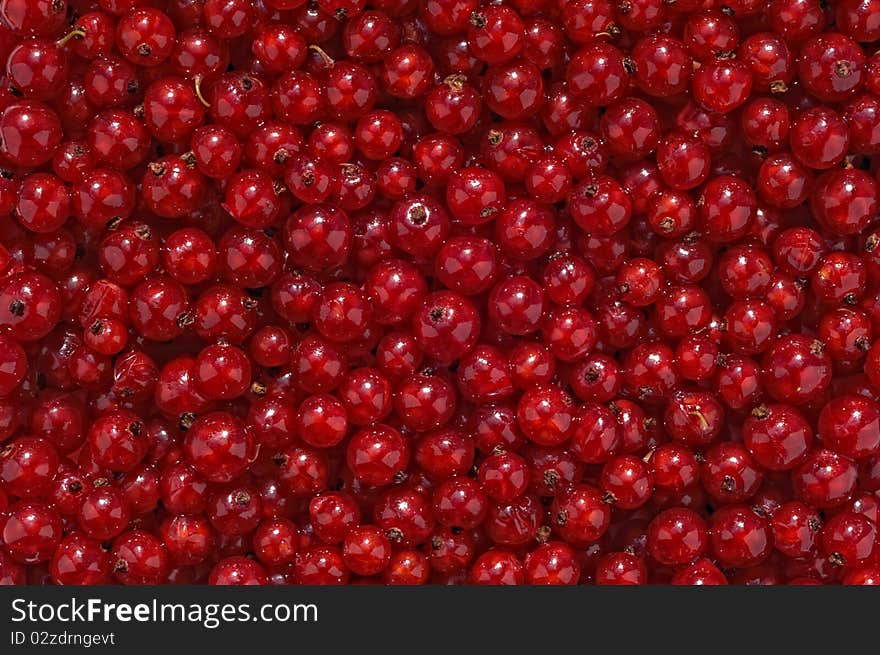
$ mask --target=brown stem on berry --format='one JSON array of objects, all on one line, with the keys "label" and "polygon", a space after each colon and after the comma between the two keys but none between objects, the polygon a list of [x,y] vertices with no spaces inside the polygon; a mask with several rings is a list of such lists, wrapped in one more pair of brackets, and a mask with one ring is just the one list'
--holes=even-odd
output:
[{"label": "brown stem on berry", "polygon": [[203,76],[201,74],[197,74],[194,78],[194,88],[196,96],[201,103],[206,107],[210,107],[210,103],[203,96],[201,88],[201,84],[203,80]]},{"label": "brown stem on berry", "polygon": [[91,334],[97,336],[103,333],[104,329],[104,323],[100,319],[96,319],[90,327],[89,330]]},{"label": "brown stem on berry", "polygon": [[610,23],[605,31],[596,33],[594,37],[600,37],[604,36],[611,39],[615,39],[620,36],[621,32],[620,28],[614,23]]},{"label": "brown stem on berry", "polygon": [[416,205],[409,210],[409,218],[413,225],[419,226],[424,224],[427,219],[427,212],[422,205]]},{"label": "brown stem on berry", "polygon": [[9,311],[13,316],[20,317],[24,315],[25,310],[25,306],[24,302],[18,299],[14,299],[9,306]]},{"label": "brown stem on berry", "polygon": [[583,138],[580,143],[580,148],[586,152],[590,152],[594,150],[597,146],[597,141],[592,137],[588,136]]},{"label": "brown stem on berry", "polygon": [[501,131],[496,129],[490,129],[487,134],[487,137],[489,145],[494,147],[500,144],[503,136]]},{"label": "brown stem on berry", "polygon": [[842,60],[835,63],[834,66],[835,74],[840,78],[844,78],[849,77],[852,73],[852,66],[850,62]]},{"label": "brown stem on berry", "polygon": [[774,81],[769,84],[769,89],[772,94],[782,94],[788,91],[788,87],[785,82],[781,81]]},{"label": "brown stem on berry", "polygon": [[768,418],[770,415],[770,410],[767,406],[762,404],[756,407],[751,411],[751,415],[757,419],[762,420]]},{"label": "brown stem on berry", "polygon": [[179,426],[181,430],[186,431],[193,425],[196,420],[196,415],[191,412],[185,412],[180,415],[179,420]]},{"label": "brown stem on berry", "polygon": [[250,390],[254,395],[258,396],[262,396],[266,394],[268,389],[266,385],[257,381],[253,381],[251,385]]},{"label": "brown stem on berry", "polygon": [[706,418],[702,412],[694,410],[695,411],[688,412],[688,415],[696,417],[702,429],[704,430],[709,428],[709,424]]},{"label": "brown stem on berry", "polygon": [[189,310],[180,314],[176,320],[177,326],[182,329],[184,329],[191,325],[195,322],[195,314],[193,310]]},{"label": "brown stem on berry", "polygon": [[277,150],[273,156],[273,162],[279,165],[284,165],[290,158],[290,152],[286,149],[282,147]]},{"label": "brown stem on berry", "polygon": [[56,45],[60,48],[63,48],[68,42],[74,38],[80,38],[84,37],[87,33],[82,29],[77,27],[63,37],[56,41]]},{"label": "brown stem on berry", "polygon": [[540,543],[545,543],[549,540],[552,533],[552,529],[548,526],[540,526],[536,531],[535,536],[536,540]]},{"label": "brown stem on berry", "polygon": [[320,46],[314,44],[310,44],[307,48],[317,53],[324,63],[328,68],[332,67],[335,63],[335,60],[328,55]]},{"label": "brown stem on berry", "polygon": [[811,353],[817,356],[821,356],[825,350],[825,345],[822,341],[818,340],[814,340],[811,345],[810,349]]},{"label": "brown stem on berry", "polygon": [[639,387],[636,391],[637,398],[640,400],[648,400],[652,398],[655,394],[654,390],[651,386],[645,385]]},{"label": "brown stem on berry", "polygon": [[485,15],[479,12],[475,12],[470,15],[469,22],[473,27],[479,29],[486,27],[487,21]]},{"label": "brown stem on berry", "polygon": [[461,91],[464,85],[467,81],[467,77],[462,74],[454,74],[446,77],[443,81],[449,88],[450,90],[457,91]]},{"label": "brown stem on berry", "polygon": [[675,226],[675,223],[673,219],[669,217],[664,217],[657,223],[661,230],[667,233],[672,232]]},{"label": "brown stem on berry", "polygon": [[605,491],[602,497],[602,502],[606,504],[613,505],[618,501],[617,497],[610,491]]},{"label": "brown stem on berry", "polygon": [[145,224],[141,224],[134,229],[134,233],[139,239],[147,241],[152,239],[152,234],[149,226]]}]

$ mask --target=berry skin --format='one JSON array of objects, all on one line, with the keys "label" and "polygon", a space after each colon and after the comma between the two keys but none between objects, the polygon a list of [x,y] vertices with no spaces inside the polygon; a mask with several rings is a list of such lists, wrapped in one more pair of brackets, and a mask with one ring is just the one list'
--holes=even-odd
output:
[{"label": "berry skin", "polygon": [[796,496],[818,509],[837,507],[847,502],[851,496],[856,484],[857,472],[855,464],[849,459],[829,450],[823,449],[815,449],[809,453],[801,465],[793,471],[792,480]]},{"label": "berry skin", "polygon": [[352,438],[347,447],[346,456],[347,463],[356,479],[369,486],[385,486],[391,483],[407,466],[410,455],[409,446],[396,429],[380,424],[371,428],[359,430]]},{"label": "berry skin", "polygon": [[0,0],[0,374],[0,584],[598,584],[878,584],[880,548],[880,232],[877,228],[880,138],[880,0],[729,0],[725,5],[686,0],[423,0],[177,0],[159,4],[136,0]]},{"label": "berry skin", "polygon": [[679,568],[672,577],[670,582],[674,585],[687,585],[691,586],[700,585],[727,585],[728,581],[723,572],[708,558],[700,558],[686,566]]},{"label": "berry skin", "polygon": [[742,505],[730,505],[720,509],[712,515],[710,526],[710,550],[721,565],[731,567],[740,567],[756,565],[765,559],[770,553],[773,547],[771,530],[766,519],[756,513],[752,509]]},{"label": "berry skin", "polygon": [[47,106],[39,102],[24,101],[7,106],[0,117],[0,151],[13,165],[27,167],[38,166],[50,160],[62,137],[62,128],[57,114]]},{"label": "berry skin", "polygon": [[651,556],[660,563],[676,566],[688,563],[700,556],[707,550],[709,539],[709,530],[704,520],[693,511],[683,508],[666,510],[655,517],[648,526],[647,541],[647,549]]},{"label": "berry skin", "polygon": [[423,300],[421,305],[413,315],[412,328],[417,341],[427,355],[441,363],[453,361],[468,351],[475,345],[480,327],[479,315],[474,305],[467,299],[455,293],[446,291],[430,294]]},{"label": "berry skin", "polygon": [[813,442],[813,430],[806,418],[793,407],[783,404],[762,405],[755,408],[743,424],[743,436],[744,444],[755,459],[761,466],[770,470],[789,470],[803,462]]},{"label": "berry skin", "polygon": [[0,453],[0,477],[8,493],[24,499],[39,498],[47,495],[59,464],[59,456],[54,446],[48,440],[28,437],[24,437],[5,444]]},{"label": "berry skin", "polygon": [[865,517],[851,512],[844,511],[834,516],[823,526],[820,539],[822,550],[828,557],[831,563],[840,566],[855,566],[863,562],[870,557],[876,548],[876,525]]},{"label": "berry skin", "polygon": [[167,553],[163,544],[158,538],[149,533],[139,530],[132,530],[121,535],[114,541],[111,555],[114,576],[118,582],[127,585],[140,585],[159,584],[165,581],[169,566]]},{"label": "berry skin", "polygon": [[694,74],[692,84],[692,91],[697,102],[708,110],[724,114],[732,111],[744,103],[751,93],[753,81],[751,72],[744,63],[736,59],[725,60],[718,59],[705,63],[698,68]]},{"label": "berry skin", "polygon": [[184,450],[189,461],[199,473],[212,482],[228,482],[239,476],[247,467],[252,456],[253,438],[249,430],[240,420],[225,412],[213,412],[197,418],[187,431],[184,446]]},{"label": "berry skin", "polygon": [[20,501],[9,508],[0,532],[6,551],[13,560],[20,564],[37,564],[50,561],[62,539],[62,521],[57,511],[49,505],[35,501]]},{"label": "berry skin", "polygon": [[44,337],[55,327],[61,316],[61,297],[56,284],[43,274],[26,272],[9,277],[0,284],[0,325],[14,338],[24,342],[36,341]]},{"label": "berry skin", "polygon": [[50,572],[53,582],[60,585],[90,585],[109,584],[111,579],[110,558],[99,542],[77,534],[72,534],[62,541],[55,553],[50,564]]},{"label": "berry skin", "polygon": [[880,431],[877,424],[880,419],[880,406],[873,400],[860,396],[842,396],[829,401],[821,411],[817,427],[818,437],[826,448],[854,459],[861,459],[877,454],[880,450]]},{"label": "berry skin", "polygon": [[791,335],[780,338],[765,355],[764,364],[763,381],[770,396],[779,401],[799,405],[807,402],[825,390],[830,382],[831,372],[830,358],[825,351],[825,347],[822,342],[810,339],[802,335]]},{"label": "berry skin", "polygon": [[600,539],[607,529],[611,519],[611,508],[603,499],[600,490],[585,484],[578,484],[567,489],[555,497],[551,509],[553,520],[558,533],[566,542],[580,546],[584,546]]}]

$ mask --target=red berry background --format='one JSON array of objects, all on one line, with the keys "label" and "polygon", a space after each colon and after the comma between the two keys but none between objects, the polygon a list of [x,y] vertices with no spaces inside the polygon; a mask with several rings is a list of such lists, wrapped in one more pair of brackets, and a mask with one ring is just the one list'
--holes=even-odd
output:
[{"label": "red berry background", "polygon": [[0,515],[0,584],[880,584],[880,221],[880,0],[347,0],[0,0]]}]

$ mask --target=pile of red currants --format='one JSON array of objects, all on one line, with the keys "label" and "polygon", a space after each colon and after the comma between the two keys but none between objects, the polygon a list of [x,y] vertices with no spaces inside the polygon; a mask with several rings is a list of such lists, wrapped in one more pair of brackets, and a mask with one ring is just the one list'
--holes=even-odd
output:
[{"label": "pile of red currants", "polygon": [[880,164],[880,18],[878,0],[45,0],[0,0],[0,338],[0,584],[880,584],[880,230],[877,176]]}]

